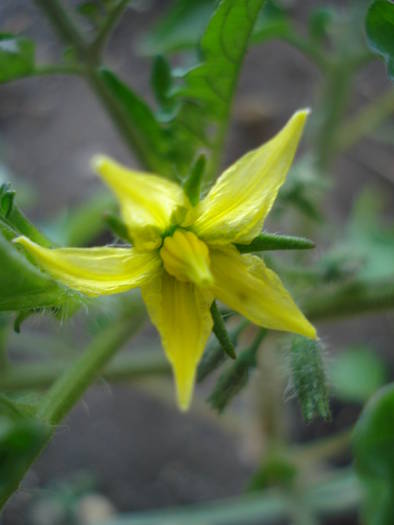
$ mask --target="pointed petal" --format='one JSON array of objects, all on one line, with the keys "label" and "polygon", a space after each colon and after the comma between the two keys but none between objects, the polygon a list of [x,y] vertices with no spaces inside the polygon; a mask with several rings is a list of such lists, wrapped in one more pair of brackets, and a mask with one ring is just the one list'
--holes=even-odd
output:
[{"label": "pointed petal", "polygon": [[230,242],[245,243],[251,242],[260,232],[265,218],[269,212],[285,179],[294,157],[309,110],[302,110],[295,113],[282,130],[271,140],[259,148],[248,153],[227,169],[219,178],[204,200],[197,207],[193,230],[204,240],[218,244],[225,244]]},{"label": "pointed petal", "polygon": [[163,271],[162,276],[149,285],[142,288],[142,293],[150,316],[160,333],[164,349],[173,369],[175,377],[178,404],[181,410],[187,410],[191,401],[194,386],[196,369],[212,329],[212,319],[210,313],[210,308],[213,298],[210,293],[200,289],[190,282],[181,282]]},{"label": "pointed petal", "polygon": [[187,210],[187,201],[183,190],[180,185],[155,175],[131,170],[119,164],[106,156],[99,155],[93,158],[93,168],[103,179],[117,197],[120,203],[122,217],[128,228],[134,243],[137,247],[151,249],[158,247],[161,241],[161,234],[175,222],[182,220]]},{"label": "pointed petal", "polygon": [[95,296],[119,293],[138,286],[145,284],[155,277],[161,266],[161,262],[157,253],[149,252],[142,253],[130,248],[112,248],[108,247],[90,248],[70,248],[48,249],[41,246],[24,237],[18,237],[13,241],[22,245],[42,269],[67,286],[89,296]]},{"label": "pointed petal", "polygon": [[268,269],[259,257],[252,255],[242,255],[233,247],[211,249],[211,264],[215,282],[213,292],[218,299],[256,324],[267,328],[292,332],[311,338],[316,338],[316,330],[304,316],[282,284],[279,278],[272,270]]}]

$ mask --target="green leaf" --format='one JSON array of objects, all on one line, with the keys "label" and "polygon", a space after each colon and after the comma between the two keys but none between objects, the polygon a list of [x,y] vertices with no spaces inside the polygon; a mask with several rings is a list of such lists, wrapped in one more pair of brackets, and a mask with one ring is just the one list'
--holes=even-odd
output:
[{"label": "green leaf", "polygon": [[242,61],[245,54],[254,25],[264,0],[251,0],[243,2],[236,0],[222,0],[213,15],[203,35],[201,42],[201,51],[203,59],[201,63],[187,73],[185,77],[185,86],[182,91],[183,97],[197,101],[201,104],[203,109],[211,116],[222,120],[228,113]]},{"label": "green leaf", "polygon": [[388,68],[388,74],[393,81],[394,79],[394,4],[388,0],[376,0],[369,7],[366,18],[366,29],[369,45],[372,50],[383,56]]},{"label": "green leaf", "polygon": [[375,394],[366,406],[355,427],[353,437],[353,447],[356,463],[356,470],[366,489],[366,495],[363,512],[366,525],[392,525],[394,521],[394,419],[394,384],[391,383]]},{"label": "green leaf", "polygon": [[291,351],[291,369],[294,386],[301,408],[304,419],[309,423],[316,415],[325,419],[330,419],[329,396],[324,363],[323,362],[321,348],[319,342],[300,336],[294,336]]},{"label": "green leaf", "polygon": [[202,60],[199,64],[192,68],[183,75],[183,85],[177,90],[176,95],[182,105],[179,110],[175,120],[175,126],[184,128],[189,137],[195,144],[192,157],[195,157],[196,149],[203,147],[212,150],[212,155],[206,172],[209,179],[216,177],[216,172],[227,127],[233,97],[239,73],[250,39],[253,28],[262,4],[264,0],[252,0],[241,2],[234,0],[222,0],[213,14],[201,39],[200,48]]},{"label": "green leaf", "polygon": [[363,262],[357,276],[363,279],[376,279],[391,278],[394,274],[393,262],[394,258],[394,228],[392,224],[384,224],[382,217],[384,199],[382,195],[369,188],[363,191],[357,198],[353,207],[349,223],[346,229],[345,238],[341,244],[341,248],[343,252]]},{"label": "green leaf", "polygon": [[142,40],[140,43],[140,48],[143,53],[149,55],[166,54],[184,49],[192,48],[196,46],[213,11],[216,0],[177,0],[161,19],[153,27]]},{"label": "green leaf", "polygon": [[5,239],[0,232],[0,311],[14,311],[27,310],[39,308],[67,308],[72,306],[79,302],[79,295],[67,289],[42,272],[27,260],[17,248],[10,242]]},{"label": "green leaf", "polygon": [[329,375],[332,388],[336,397],[348,402],[365,402],[384,384],[387,376],[385,367],[383,363],[375,353],[365,347],[355,347],[339,353],[330,361],[329,368]]},{"label": "green leaf", "polygon": [[252,38],[254,42],[260,42],[272,38],[280,38],[286,36],[292,31],[290,18],[288,16],[284,8],[281,7],[278,3],[273,0],[267,0],[264,4],[254,29]]},{"label": "green leaf", "polygon": [[328,36],[328,30],[330,26],[334,19],[335,11],[330,7],[320,7],[313,10],[308,20],[309,32],[311,39],[318,43]]},{"label": "green leaf", "polygon": [[100,74],[111,96],[115,98],[119,105],[119,109],[128,117],[128,132],[131,136],[137,150],[146,161],[150,168],[158,174],[174,179],[181,175],[184,169],[188,166],[190,149],[187,143],[174,127],[170,124],[165,126],[160,123],[149,106],[111,71],[103,69]]},{"label": "green leaf", "polygon": [[156,100],[162,110],[166,111],[172,109],[174,105],[174,101],[170,93],[173,86],[171,67],[167,60],[163,56],[159,55],[155,59],[153,63],[151,77],[151,83]]},{"label": "green leaf", "polygon": [[35,46],[33,42],[25,37],[8,34],[0,34],[0,83],[5,82],[28,75],[34,71],[35,61]]},{"label": "green leaf", "polygon": [[266,456],[268,456],[253,476],[248,487],[249,492],[260,491],[274,486],[289,489],[291,488],[297,475],[297,468],[288,458],[284,457],[277,453],[274,453]]}]

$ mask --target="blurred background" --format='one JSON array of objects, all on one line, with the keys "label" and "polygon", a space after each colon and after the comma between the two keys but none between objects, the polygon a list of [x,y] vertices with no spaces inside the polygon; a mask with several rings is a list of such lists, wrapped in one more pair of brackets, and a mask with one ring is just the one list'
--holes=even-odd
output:
[{"label": "blurred background", "polygon": [[[104,380],[92,388],[62,424],[56,436],[26,477],[21,491],[13,497],[0,520],[2,525],[45,525],[98,523],[116,513],[168,507],[237,496],[247,487],[265,448],[265,430],[261,420],[261,392],[270,388],[270,372],[264,376],[261,368],[225,413],[219,416],[204,402],[215,380],[198,387],[192,411],[181,415],[173,404],[171,385],[165,378],[112,386]],[[12,179],[29,217],[50,232],[70,209],[84,202],[100,188],[100,182],[90,173],[89,160],[94,153],[103,152],[131,166],[136,165],[100,104],[81,78],[58,76],[26,79],[0,86],[0,177]],[[251,46],[243,67],[235,102],[224,167],[252,148],[268,140],[297,108],[310,106],[317,119],[322,112],[325,81],[313,62],[289,43],[274,39]],[[296,400],[288,392],[285,379],[279,394],[292,443],[298,444],[346,429],[356,421],[366,396],[362,386],[371,381],[371,390],[393,377],[393,313],[382,313],[317,325],[326,349],[328,368],[333,370],[332,421],[304,423]],[[393,118],[369,135],[335,157],[318,189],[324,214],[322,224],[330,233],[320,240],[306,229],[297,232],[290,217],[271,214],[267,230],[311,236],[318,244],[311,258],[318,262],[330,244],[343,235],[358,202],[360,214],[367,195],[378,195],[384,222],[392,221],[394,189]],[[152,101],[150,82],[151,57],[145,55],[148,34],[169,9],[171,1],[139,0],[130,6],[115,29],[105,54],[106,63],[148,100]],[[13,359],[32,361],[49,353],[43,334],[49,332],[77,350],[86,337],[81,327],[88,317],[87,310],[60,325],[46,316],[34,316],[24,323],[20,334],[10,334],[10,354]],[[37,41],[37,55],[44,62],[55,62],[63,50],[43,16],[30,0],[2,0],[0,7],[1,32],[23,33]],[[345,114],[350,115],[391,88],[383,63],[373,59],[356,73]],[[346,34],[351,10],[355,28],[358,21],[353,11],[365,10],[365,2],[303,1],[282,1],[296,26],[304,32],[312,9],[325,5],[341,14]],[[159,344],[153,328],[147,328],[129,345],[131,350]],[[358,523],[357,510],[347,509],[338,517],[324,519],[323,524],[351,525]],[[335,465],[347,465],[352,461],[346,446],[333,461]],[[345,350],[349,360],[338,366],[334,357]],[[310,127],[303,145],[313,143],[314,127]],[[364,363],[354,371],[351,352]],[[93,244],[109,242],[109,234],[101,234]],[[380,261],[386,271],[390,259],[385,254]],[[78,2],[65,1],[71,10]],[[263,524],[283,522],[264,520]],[[63,352],[60,342],[56,352]]]}]

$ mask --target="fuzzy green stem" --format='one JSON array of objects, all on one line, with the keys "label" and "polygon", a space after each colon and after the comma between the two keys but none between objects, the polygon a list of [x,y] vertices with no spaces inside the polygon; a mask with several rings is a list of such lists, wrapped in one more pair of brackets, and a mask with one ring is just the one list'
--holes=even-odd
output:
[{"label": "fuzzy green stem", "polygon": [[53,385],[45,397],[37,413],[37,417],[52,425],[57,425],[80,398],[89,385],[93,382],[104,366],[128,339],[141,325],[143,318],[142,313],[136,312],[133,317],[123,319],[116,325],[111,325],[105,332],[100,334],[80,357],[60,377]]},{"label": "fuzzy green stem", "polygon": [[[32,390],[41,390],[51,386],[54,382],[61,374],[63,370],[67,369],[71,366],[70,359],[58,359],[47,362],[43,360],[36,363],[31,363],[14,366],[10,366],[5,373],[0,374],[0,391],[13,392]],[[150,354],[146,353],[140,356],[130,355],[123,355],[113,361],[109,365],[102,373],[102,378],[107,381],[113,383],[138,380],[157,375],[171,375],[171,370],[170,365],[164,356],[162,351]]]}]

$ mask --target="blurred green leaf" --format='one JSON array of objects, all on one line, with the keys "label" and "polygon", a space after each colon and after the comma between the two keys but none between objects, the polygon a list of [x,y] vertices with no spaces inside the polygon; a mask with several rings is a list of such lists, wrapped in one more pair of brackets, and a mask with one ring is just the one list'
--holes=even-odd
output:
[{"label": "blurred green leaf", "polygon": [[153,55],[163,54],[189,48],[196,46],[208,22],[209,18],[213,11],[216,0],[177,0],[147,34],[143,39],[140,44],[141,51],[146,54]]},{"label": "blurred green leaf", "polygon": [[195,100],[210,116],[222,120],[228,113],[240,67],[247,48],[252,29],[264,0],[251,0],[247,2],[239,2],[235,0],[222,0],[210,20],[201,40],[202,62],[188,72],[185,76],[185,86],[181,91],[183,98]]},{"label": "blurred green leaf", "polygon": [[291,20],[283,7],[273,0],[266,0],[258,18],[253,33],[252,40],[255,42],[260,42],[272,38],[279,38],[287,35],[291,30]]},{"label": "blurred green leaf", "polygon": [[174,179],[180,176],[189,162],[189,148],[187,142],[183,140],[183,136],[171,124],[163,125],[159,122],[150,107],[111,71],[102,69],[100,73],[110,94],[115,98],[121,109],[128,117],[129,125],[129,130],[132,135],[137,150],[141,151],[152,169],[161,175]]},{"label": "blurred green leaf", "polygon": [[35,46],[33,42],[27,38],[20,36],[15,36],[11,34],[4,34],[0,34],[0,83],[5,82],[28,75],[34,71],[35,63]]},{"label": "blurred green leaf", "polygon": [[213,14],[201,39],[200,46],[202,59],[200,63],[183,74],[183,85],[178,88],[175,94],[182,104],[175,119],[174,124],[177,128],[182,127],[195,144],[195,148],[189,161],[195,156],[195,149],[202,147],[212,149],[213,153],[211,160],[212,164],[208,166],[207,173],[211,178],[216,176],[217,163],[219,159],[215,157],[221,150],[221,144],[224,138],[236,84],[244,56],[247,50],[253,28],[262,4],[264,0],[251,0],[247,2],[240,2],[236,0],[222,0]]},{"label": "blurred green leaf", "polygon": [[325,368],[322,356],[322,350],[319,342],[300,336],[294,336],[291,351],[291,370],[294,386],[301,408],[304,419],[309,422],[315,417],[330,418],[329,397]]},{"label": "blurred green leaf", "polygon": [[171,68],[169,63],[163,56],[159,55],[155,59],[152,66],[151,83],[157,101],[162,110],[171,110],[174,105],[174,101],[170,93],[173,83]]},{"label": "blurred green leaf", "polygon": [[394,521],[394,410],[394,384],[391,383],[375,394],[366,406],[355,427],[353,437],[353,445],[357,472],[364,484],[366,491],[363,513],[366,525],[392,525]]},{"label": "blurred green leaf", "polygon": [[94,25],[97,25],[100,21],[102,17],[102,12],[99,5],[97,1],[88,0],[80,3],[76,8],[78,13],[88,20]]},{"label": "blurred green leaf", "polygon": [[[212,14],[219,4],[219,0],[176,0],[166,13],[141,40],[140,47],[142,53],[150,55],[165,54],[195,49],[205,30]],[[253,32],[252,38],[253,42],[260,42],[266,39],[287,35],[291,28],[291,22],[285,10],[275,0],[266,0],[257,19]]]},{"label": "blurred green leaf", "polygon": [[369,45],[372,50],[383,56],[387,64],[388,72],[391,79],[394,80],[394,4],[388,0],[375,0],[369,7],[366,18],[366,29]]},{"label": "blurred green leaf", "polygon": [[335,396],[345,401],[364,402],[384,384],[387,377],[385,366],[378,356],[369,349],[365,347],[355,347],[345,351],[338,353],[331,361],[329,365],[329,377]]},{"label": "blurred green leaf", "polygon": [[368,187],[359,195],[354,204],[350,220],[346,230],[346,238],[342,245],[343,250],[362,260],[362,265],[358,273],[359,277],[367,279],[380,278],[389,278],[394,275],[394,269],[393,265],[394,255],[394,228],[392,224],[387,226],[383,223],[382,218],[383,199],[381,195]]},{"label": "blurred green leaf", "polygon": [[267,458],[252,477],[248,487],[249,491],[263,490],[272,487],[277,486],[287,488],[291,487],[297,475],[297,468],[288,458],[283,457],[276,453],[267,454]]},{"label": "blurred green leaf", "polygon": [[319,42],[328,36],[329,30],[328,32],[329,27],[333,21],[334,17],[334,11],[332,7],[318,7],[311,12],[308,22],[309,33],[312,40]]}]

